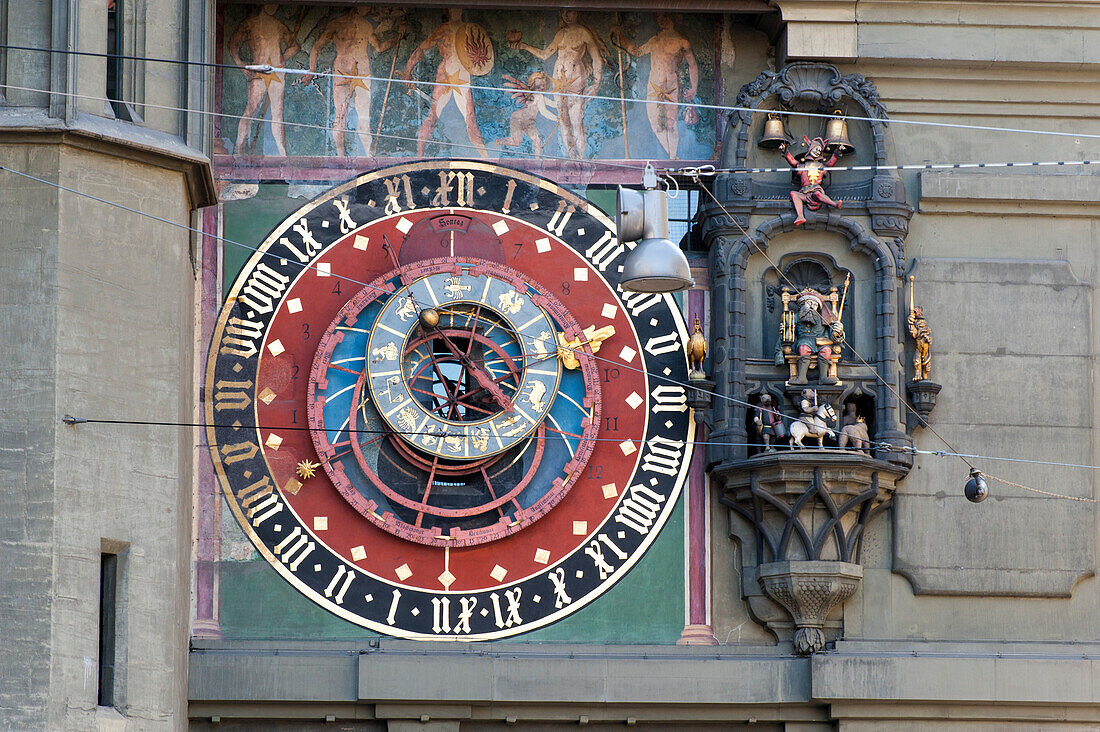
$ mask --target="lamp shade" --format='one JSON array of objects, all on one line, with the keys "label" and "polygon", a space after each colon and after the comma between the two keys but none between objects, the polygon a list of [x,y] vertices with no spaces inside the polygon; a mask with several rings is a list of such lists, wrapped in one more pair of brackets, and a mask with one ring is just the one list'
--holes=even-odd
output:
[{"label": "lamp shade", "polygon": [[643,239],[626,258],[620,284],[623,290],[636,292],[659,293],[673,292],[688,289],[694,285],[687,259],[679,247],[666,238]]},{"label": "lamp shade", "polygon": [[643,192],[618,186],[616,200],[616,227],[619,240],[625,242],[636,241],[644,236],[645,213]]}]

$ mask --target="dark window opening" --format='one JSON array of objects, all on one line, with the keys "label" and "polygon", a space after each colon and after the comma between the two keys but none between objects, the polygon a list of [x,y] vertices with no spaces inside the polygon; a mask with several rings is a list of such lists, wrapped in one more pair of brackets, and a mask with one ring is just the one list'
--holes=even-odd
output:
[{"label": "dark window opening", "polygon": [[685,188],[679,191],[674,198],[670,197],[668,201],[669,231],[669,237],[672,242],[678,243],[681,249],[687,251],[705,251],[705,247],[700,234],[701,229],[698,215],[699,211],[701,191],[697,189]]},{"label": "dark window opening", "polygon": [[123,100],[122,88],[123,70],[123,45],[121,0],[107,0],[107,45],[106,96],[116,117],[123,120],[132,121],[127,106]]},{"label": "dark window opening", "polygon": [[103,706],[115,706],[115,678],[116,640],[118,608],[118,554],[101,553],[99,640],[99,672],[98,705]]}]

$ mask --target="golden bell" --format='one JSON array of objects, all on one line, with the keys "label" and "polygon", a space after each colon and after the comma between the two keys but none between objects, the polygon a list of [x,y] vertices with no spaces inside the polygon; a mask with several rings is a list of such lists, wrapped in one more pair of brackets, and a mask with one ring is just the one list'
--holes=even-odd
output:
[{"label": "golden bell", "polygon": [[828,149],[841,155],[853,152],[854,148],[848,136],[848,130],[846,121],[841,110],[834,110],[835,116],[829,119],[826,125],[825,132],[826,145]]},{"label": "golden bell", "polygon": [[790,139],[787,135],[782,119],[778,114],[770,113],[764,127],[764,133],[757,146],[764,149],[778,149],[784,143],[790,143]]}]

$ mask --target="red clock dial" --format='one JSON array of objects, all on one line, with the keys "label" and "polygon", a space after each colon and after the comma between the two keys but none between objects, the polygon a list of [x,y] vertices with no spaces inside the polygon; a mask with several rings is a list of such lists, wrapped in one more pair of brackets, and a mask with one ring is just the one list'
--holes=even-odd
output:
[{"label": "red clock dial", "polygon": [[278,227],[239,275],[216,331],[206,383],[210,441],[229,504],[245,531],[271,564],[307,597],[347,619],[389,634],[418,638],[490,638],[511,635],[555,621],[598,597],[630,568],[646,550],[675,504],[690,456],[692,427],[685,391],[684,323],[671,296],[623,293],[616,284],[627,249],[614,238],[611,222],[587,202],[527,174],[481,163],[415,163],[364,175],[315,200]]}]

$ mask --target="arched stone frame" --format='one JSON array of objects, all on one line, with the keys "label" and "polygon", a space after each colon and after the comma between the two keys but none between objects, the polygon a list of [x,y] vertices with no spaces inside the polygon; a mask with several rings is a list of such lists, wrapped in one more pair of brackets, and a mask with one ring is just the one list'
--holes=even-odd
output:
[{"label": "arched stone frame", "polygon": [[[714,405],[714,422],[709,456],[711,463],[742,459],[746,456],[745,407],[742,403],[747,386],[746,361],[746,270],[751,255],[767,251],[770,242],[776,235],[794,230],[792,212],[760,222],[747,236],[723,216],[724,225],[714,226],[710,231],[714,332],[721,335],[715,338],[715,368],[716,390],[721,396]],[[905,431],[905,411],[898,397],[904,391],[899,318],[898,314],[901,266],[893,247],[857,221],[834,213],[826,217],[818,217],[801,226],[805,229],[832,231],[848,239],[851,250],[870,258],[875,275],[874,290],[874,355],[860,354],[881,378],[875,389],[876,440],[900,447],[911,447],[912,441]],[[880,451],[875,456],[909,468],[913,457],[905,453]]]},{"label": "arched stone frame", "polygon": [[886,132],[889,120],[874,83],[859,74],[842,74],[834,65],[814,62],[795,62],[777,71],[762,71],[756,79],[741,88],[736,103],[740,110],[730,113],[720,160],[722,169],[734,171],[719,175],[714,182],[714,194],[732,214],[763,213],[774,214],[790,205],[785,193],[789,188],[755,180],[749,173],[736,171],[745,168],[749,153],[749,138],[755,111],[764,109],[768,100],[775,98],[784,109],[827,114],[834,108],[849,102],[859,108],[856,116],[866,118],[851,125],[866,125],[870,135],[872,164],[883,168],[845,185],[845,212],[849,215],[868,214],[873,231],[892,247],[898,265],[904,267],[904,243],[913,209],[907,202],[905,185],[897,171],[888,169]]},{"label": "arched stone frame", "polygon": [[885,130],[888,118],[874,84],[859,74],[842,74],[834,65],[811,62],[795,62],[777,71],[764,71],[756,79],[741,88],[735,104],[742,109],[730,115],[731,126],[736,123],[737,129],[735,135],[727,135],[724,139],[734,141],[731,161],[729,147],[722,156],[723,167],[744,167],[747,159],[747,147],[754,109],[759,109],[764,101],[776,95],[784,107],[798,111],[814,112],[836,106],[848,98],[859,106],[861,116],[870,119],[874,164],[878,166],[886,164]]}]

